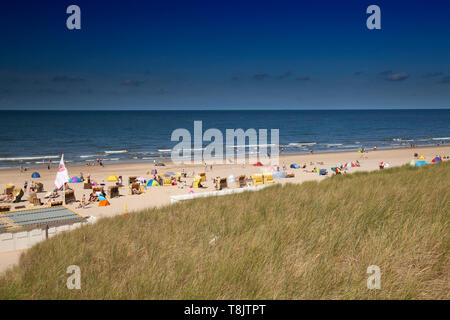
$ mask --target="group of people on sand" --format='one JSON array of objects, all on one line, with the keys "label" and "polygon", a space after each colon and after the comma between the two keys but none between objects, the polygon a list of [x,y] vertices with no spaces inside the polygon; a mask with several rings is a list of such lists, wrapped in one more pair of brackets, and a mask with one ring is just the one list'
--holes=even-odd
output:
[{"label": "group of people on sand", "polygon": [[96,159],[91,165],[91,162],[87,162],[86,165],[87,166],[94,166],[98,165],[102,167],[104,167],[103,160],[104,159],[98,159],[100,158]]}]

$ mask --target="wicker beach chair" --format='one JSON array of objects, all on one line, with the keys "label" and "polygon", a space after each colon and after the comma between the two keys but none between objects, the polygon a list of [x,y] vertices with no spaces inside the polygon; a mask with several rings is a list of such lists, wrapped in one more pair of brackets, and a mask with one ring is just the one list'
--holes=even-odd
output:
[{"label": "wicker beach chair", "polygon": [[227,182],[227,178],[221,178],[217,180],[217,190],[221,190],[228,187]]},{"label": "wicker beach chair", "polygon": [[172,186],[172,179],[170,177],[167,177],[163,178],[163,186]]},{"label": "wicker beach chair", "polygon": [[263,183],[263,178],[262,174],[256,174],[252,175],[253,186],[255,186],[262,185]]},{"label": "wicker beach chair", "polygon": [[29,203],[34,206],[38,206],[42,205],[42,202],[40,200],[37,196],[36,192],[31,193],[28,199]]},{"label": "wicker beach chair", "polygon": [[247,179],[245,175],[241,175],[241,177],[240,175],[237,181],[237,186],[240,188],[246,187],[247,185]]},{"label": "wicker beach chair", "polygon": [[76,202],[75,194],[73,190],[66,190],[64,195],[65,199],[65,203],[68,204],[73,203],[71,202]]},{"label": "wicker beach chair", "polygon": [[44,188],[43,184],[39,182],[35,183],[35,192],[38,193],[45,191],[43,190]]},{"label": "wicker beach chair", "polygon": [[95,192],[100,192],[104,195],[105,195],[104,188],[101,186],[96,186],[92,187],[92,192],[97,193]]},{"label": "wicker beach chair", "polygon": [[274,183],[274,179],[272,174],[264,174],[263,177],[263,183],[265,184],[269,184]]},{"label": "wicker beach chair", "polygon": [[10,211],[11,206],[0,206],[0,212],[6,212]]},{"label": "wicker beach chair", "polygon": [[200,173],[199,175],[201,178],[201,182],[206,182],[206,174],[204,173]]},{"label": "wicker beach chair", "polygon": [[109,186],[108,189],[108,197],[110,198],[119,197],[119,187],[117,186]]},{"label": "wicker beach chair", "polygon": [[[130,195],[136,194],[140,194],[142,193],[141,190],[141,184],[139,183],[132,183],[130,186]],[[134,190],[138,190],[137,192]]]},{"label": "wicker beach chair", "polygon": [[12,194],[15,188],[15,186],[13,185],[9,185],[9,188],[8,185],[6,189],[5,187],[5,191],[4,193],[5,195]]}]

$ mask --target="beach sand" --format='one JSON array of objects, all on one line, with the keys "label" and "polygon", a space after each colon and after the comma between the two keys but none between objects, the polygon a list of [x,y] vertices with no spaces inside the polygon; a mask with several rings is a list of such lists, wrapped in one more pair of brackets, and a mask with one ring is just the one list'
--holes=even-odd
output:
[{"label": "beach sand", "polygon": [[[123,178],[124,187],[119,188],[120,197],[109,199],[110,206],[99,208],[97,203],[91,204],[86,208],[76,209],[80,202],[67,205],[72,209],[85,216],[94,216],[98,218],[107,217],[124,214],[125,206],[131,215],[134,211],[146,208],[158,207],[170,204],[170,196],[189,194],[190,187],[173,186],[163,187],[148,187],[144,194],[138,195],[129,195],[128,183],[128,176],[143,176],[148,180],[152,169],[156,169],[159,174],[170,171],[177,173],[184,169],[187,174],[186,182],[188,186],[192,183],[194,175],[204,172],[206,173],[206,188],[192,190],[196,193],[216,190],[211,180],[215,177],[223,177],[245,175],[249,176],[264,171],[264,167],[255,167],[250,164],[243,166],[239,164],[213,165],[212,172],[208,164],[206,171],[204,165],[176,165],[169,162],[163,167],[157,167],[152,163],[125,163],[100,166],[68,166],[69,176],[79,176],[81,171],[84,177],[90,174],[91,180],[100,183],[105,183],[105,192],[107,187],[116,183],[106,181],[110,174],[114,174]],[[283,165],[286,165],[286,172],[295,174],[294,178],[275,179],[275,183],[301,183],[305,181],[326,179],[326,176],[320,176],[316,173],[305,172],[303,168],[297,169],[289,169],[290,163],[297,163],[300,167],[306,163],[306,170],[311,171],[314,167],[327,169],[330,177],[330,168],[350,161],[354,162],[358,160],[361,166],[349,168],[346,173],[377,170],[381,161],[386,162],[393,166],[399,166],[409,163],[414,157],[414,153],[425,156],[426,161],[430,162],[437,154],[443,157],[450,156],[450,146],[429,147],[394,149],[371,151],[362,154],[355,152],[345,152],[299,155],[281,155],[279,161],[281,172]],[[43,202],[45,193],[53,189],[57,168],[55,167],[49,170],[45,168],[23,172],[19,170],[0,170],[0,184],[3,190],[8,183],[22,188],[25,181],[43,182],[45,192],[37,194]],[[0,252],[0,273],[16,263],[24,250],[7,252]],[[70,187],[74,189],[77,200],[81,201],[83,194],[89,199],[90,190],[83,189],[83,183],[71,183]],[[38,171],[42,176],[38,179],[31,179],[32,171]],[[28,209],[33,207],[26,201],[19,204],[12,204],[12,211],[16,205],[25,205]],[[22,200],[27,200],[29,195],[27,191]],[[235,189],[235,184],[230,187]]]}]

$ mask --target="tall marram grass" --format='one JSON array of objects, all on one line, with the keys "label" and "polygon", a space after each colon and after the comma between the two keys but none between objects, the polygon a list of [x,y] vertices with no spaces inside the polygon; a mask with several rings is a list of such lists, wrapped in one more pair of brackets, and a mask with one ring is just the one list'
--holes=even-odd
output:
[{"label": "tall marram grass", "polygon": [[[254,299],[450,299],[449,229],[450,193],[450,162],[419,168],[401,167],[375,172],[333,177],[322,182],[308,182],[301,185],[276,185],[258,192],[200,199],[162,208],[135,212],[127,217],[122,216],[100,220],[96,225],[86,226],[69,233],[62,234],[35,246],[22,256],[19,264],[0,278],[0,299]],[[82,290],[68,290],[66,285],[68,265],[78,265],[81,269]],[[381,267],[381,290],[367,290],[367,268],[370,264]]]}]

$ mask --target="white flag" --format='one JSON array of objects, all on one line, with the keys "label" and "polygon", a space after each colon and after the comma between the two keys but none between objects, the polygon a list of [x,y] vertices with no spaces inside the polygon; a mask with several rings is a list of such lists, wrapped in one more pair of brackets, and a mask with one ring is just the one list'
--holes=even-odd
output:
[{"label": "white flag", "polygon": [[64,160],[64,154],[62,154],[62,155],[59,166],[55,181],[55,187],[58,189],[62,187],[65,183],[69,181],[69,177],[67,168],[65,167]]}]

